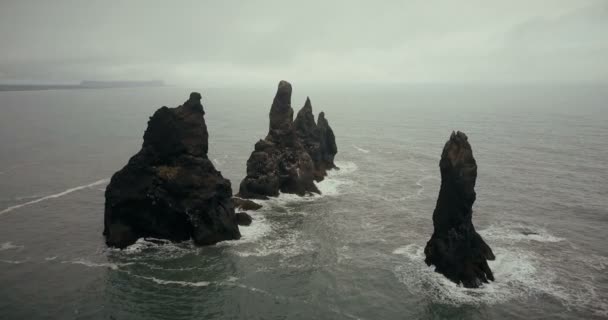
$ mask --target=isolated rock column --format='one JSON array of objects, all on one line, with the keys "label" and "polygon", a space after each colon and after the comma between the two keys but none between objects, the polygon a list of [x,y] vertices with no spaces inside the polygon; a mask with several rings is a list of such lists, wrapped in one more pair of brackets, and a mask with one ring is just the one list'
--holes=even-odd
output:
[{"label": "isolated rock column", "polygon": [[475,186],[477,174],[477,166],[467,136],[461,132],[453,133],[445,145],[440,161],[441,185],[433,218],[434,233],[425,248],[426,264],[435,266],[435,270],[454,282],[470,288],[475,288],[495,278],[488,265],[487,260],[494,260],[495,256],[490,248],[476,231],[472,223],[472,206],[476,199]]}]

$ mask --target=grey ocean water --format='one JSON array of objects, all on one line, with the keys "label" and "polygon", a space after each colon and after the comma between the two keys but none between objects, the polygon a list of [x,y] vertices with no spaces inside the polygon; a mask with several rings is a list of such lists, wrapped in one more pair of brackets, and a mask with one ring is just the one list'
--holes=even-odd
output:
[{"label": "grey ocean water", "polygon": [[[337,137],[339,170],[319,185],[323,196],[302,198],[286,195],[265,202],[264,210],[253,213],[254,225],[242,228],[243,239],[198,249],[189,243],[176,244],[143,240],[123,251],[106,249],[102,239],[103,193],[109,177],[139,149],[148,117],[161,105],[176,106],[185,100],[192,89],[202,91],[210,137],[210,157],[237,190],[254,143],[267,133],[268,113],[275,86],[252,89],[158,88],[9,92],[0,92],[0,319],[529,319],[600,319],[608,317],[608,109],[608,91],[606,87],[430,86],[342,89],[316,89],[295,85],[292,104],[296,112],[310,94],[315,113],[325,111]],[[474,224],[498,257],[491,265],[497,281],[478,290],[459,288],[423,264],[423,249],[432,232],[432,215],[439,186],[438,161],[443,145],[453,129],[467,132],[479,165]]]}]

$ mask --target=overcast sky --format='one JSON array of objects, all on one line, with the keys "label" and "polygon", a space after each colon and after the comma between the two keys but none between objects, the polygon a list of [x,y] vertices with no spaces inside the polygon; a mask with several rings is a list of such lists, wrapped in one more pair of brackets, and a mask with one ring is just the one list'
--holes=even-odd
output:
[{"label": "overcast sky", "polygon": [[162,1],[0,0],[0,82],[30,81],[67,82],[85,79],[101,80],[160,79],[175,85],[222,85],[254,83],[264,81],[275,83],[279,79],[316,83],[400,83],[575,82],[608,82],[608,0],[516,0],[332,1],[328,0],[288,1]]}]

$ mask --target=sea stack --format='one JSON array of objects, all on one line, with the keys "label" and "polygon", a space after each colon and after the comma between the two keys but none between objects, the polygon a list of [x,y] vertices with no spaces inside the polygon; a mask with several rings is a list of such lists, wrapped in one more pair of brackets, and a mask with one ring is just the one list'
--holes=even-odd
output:
[{"label": "sea stack", "polygon": [[240,239],[240,234],[232,200],[231,183],[217,171],[207,156],[208,148],[208,135],[200,93],[193,92],[184,104],[176,108],[160,107],[149,120],[141,150],[131,158],[126,166],[114,174],[105,192],[104,235],[108,246],[123,248],[133,243],[140,237],[150,237],[181,241],[192,239],[196,245],[209,245],[225,240]]},{"label": "sea stack", "polygon": [[299,140],[294,127],[293,116],[293,110],[291,106],[291,97],[292,89],[291,84],[286,81],[280,81],[269,115],[269,131],[266,138],[257,142],[254,149],[247,162],[247,175],[240,184],[239,196],[243,198],[266,199],[270,196],[278,196],[280,192],[301,195],[312,193],[320,193],[313,181],[314,164],[308,153]]},{"label": "sea stack", "polygon": [[425,248],[426,264],[435,266],[435,270],[454,282],[468,288],[477,288],[482,284],[494,279],[493,274],[488,265],[487,260],[494,260],[495,256],[490,248],[476,231],[472,223],[472,206],[476,199],[475,186],[477,171],[477,166],[467,136],[461,132],[453,132],[444,147],[440,161],[441,185],[433,218],[434,233]]},{"label": "sea stack", "polygon": [[333,131],[325,117],[323,112],[320,113],[317,123],[315,123],[311,102],[307,97],[305,104],[298,113],[294,122],[296,133],[300,141],[312,159],[314,166],[314,170],[313,174],[316,181],[322,181],[327,174],[327,170],[337,168],[334,163],[334,158],[337,152],[337,148]]}]

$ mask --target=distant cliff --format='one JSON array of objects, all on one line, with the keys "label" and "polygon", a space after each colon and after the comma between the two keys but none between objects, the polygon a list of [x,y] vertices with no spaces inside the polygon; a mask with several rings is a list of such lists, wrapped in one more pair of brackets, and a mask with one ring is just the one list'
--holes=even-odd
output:
[{"label": "distant cliff", "polygon": [[159,80],[147,81],[91,81],[85,80],[80,82],[80,84],[0,84],[0,91],[29,91],[52,90],[88,89],[103,88],[124,88],[147,87],[156,87],[165,86],[164,82]]},{"label": "distant cliff", "polygon": [[152,87],[165,86],[164,82],[159,80],[145,81],[93,81],[85,80],[80,82],[80,87],[87,88],[111,88],[134,87]]}]

